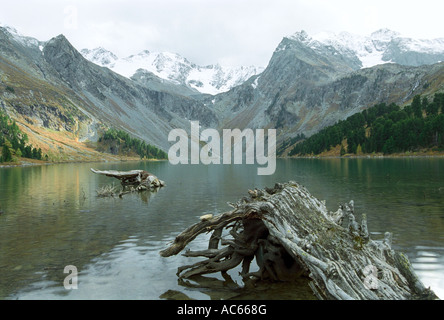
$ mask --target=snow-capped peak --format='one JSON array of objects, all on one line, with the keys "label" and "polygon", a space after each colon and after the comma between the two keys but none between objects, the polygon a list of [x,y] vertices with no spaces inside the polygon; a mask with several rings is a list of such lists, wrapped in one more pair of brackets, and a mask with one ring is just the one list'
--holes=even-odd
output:
[{"label": "snow-capped peak", "polygon": [[288,38],[302,42],[308,42],[312,40],[312,39],[305,30],[301,30],[301,31],[295,33],[289,36]]},{"label": "snow-capped peak", "polygon": [[23,45],[27,46],[38,47],[40,46],[42,42],[34,38],[26,36],[22,34],[15,28],[0,22],[0,27],[6,30],[14,39],[15,40]]},{"label": "snow-capped peak", "polygon": [[371,33],[370,38],[374,40],[384,41],[388,42],[395,38],[397,38],[401,36],[401,34],[397,32],[386,28],[383,28]]},{"label": "snow-capped peak", "polygon": [[331,33],[326,33],[326,32],[314,35],[313,40],[317,41],[317,45],[328,45],[333,47],[339,52],[345,52],[354,54],[361,62],[363,68],[371,67],[380,64],[391,62],[383,59],[384,51],[390,41],[395,37],[397,37],[398,34],[387,29],[382,29],[373,33],[369,36],[363,36],[346,32],[340,32],[339,34]]},{"label": "snow-capped peak", "polygon": [[19,33],[17,29],[13,27],[8,25],[1,22],[0,23],[0,27],[5,29],[13,36],[20,37],[24,37],[25,36],[20,33]]},{"label": "snow-capped peak", "polygon": [[101,66],[107,67],[117,73],[130,79],[139,69],[146,70],[161,78],[176,84],[186,85],[202,93],[212,94],[216,94],[230,90],[233,87],[241,84],[251,77],[263,71],[263,68],[242,66],[240,67],[228,67],[219,65],[199,66],[189,61],[185,58],[178,54],[169,52],[153,52],[146,50],[134,55],[123,58],[119,58],[111,52],[103,48],[99,48],[91,50],[87,49],[80,50],[85,58]]},{"label": "snow-capped peak", "polygon": [[81,54],[87,59],[93,62],[102,66],[111,66],[119,59],[116,55],[109,51],[101,47],[96,48],[91,50],[87,49],[83,49],[81,50]]},{"label": "snow-capped peak", "polygon": [[[392,62],[409,65],[415,65],[435,63],[444,58],[444,38],[428,40],[421,40],[404,37],[399,33],[386,28],[375,31],[369,35],[359,35],[347,32],[334,33],[330,32],[323,32],[310,36],[304,31],[298,32],[288,37],[290,39],[302,42],[314,50],[327,46],[333,47],[336,51],[349,56],[353,54],[362,62],[362,68],[371,67],[380,64]],[[423,54],[424,58],[418,60],[417,55],[413,60],[409,60],[407,52],[413,52]]]}]

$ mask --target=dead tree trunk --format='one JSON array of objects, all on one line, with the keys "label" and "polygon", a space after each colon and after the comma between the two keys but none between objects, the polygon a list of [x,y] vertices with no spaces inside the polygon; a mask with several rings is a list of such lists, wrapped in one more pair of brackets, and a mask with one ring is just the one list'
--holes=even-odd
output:
[{"label": "dead tree trunk", "polygon": [[[308,277],[313,293],[320,299],[437,299],[436,295],[424,286],[415,274],[407,257],[391,248],[391,233],[386,233],[385,239],[378,241],[370,239],[364,214],[359,224],[355,219],[353,201],[340,207],[336,212],[329,212],[323,203],[316,199],[302,186],[294,182],[283,184],[277,184],[271,189],[249,191],[249,196],[232,205],[233,210],[214,217],[206,216],[176,237],[172,244],[159,253],[164,257],[178,254],[199,234],[213,232],[208,249],[201,251],[186,251],[185,256],[194,257],[206,257],[206,260],[178,268],[178,277],[185,278],[218,272],[224,273],[242,263],[242,276],[244,280],[253,279],[269,279],[279,281],[290,281],[296,277],[303,276]],[[250,272],[250,264],[255,257],[259,269],[255,272]],[[221,238],[223,228],[230,232],[228,238]]]},{"label": "dead tree trunk", "polygon": [[102,171],[91,168],[91,172],[98,174],[105,175],[109,177],[113,177],[120,180],[123,190],[127,187],[131,187],[138,191],[142,190],[146,190],[159,188],[165,185],[164,181],[160,180],[154,175],[148,172],[143,170],[121,171],[112,170]]}]

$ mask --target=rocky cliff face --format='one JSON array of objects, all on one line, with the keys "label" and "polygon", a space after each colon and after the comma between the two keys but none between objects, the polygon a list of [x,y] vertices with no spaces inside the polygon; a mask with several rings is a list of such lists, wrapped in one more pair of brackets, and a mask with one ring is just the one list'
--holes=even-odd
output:
[{"label": "rocky cliff face", "polygon": [[[267,68],[261,74],[250,79],[242,85],[226,93],[218,95],[212,99],[214,108],[221,116],[223,126],[246,128],[277,128],[281,139],[301,133],[308,136],[323,128],[366,108],[382,102],[403,105],[407,103],[417,94],[427,94],[444,89],[444,63],[437,63],[432,65],[408,66],[393,63],[379,64],[369,68],[362,68],[362,62],[353,50],[326,45],[312,39],[304,31],[289,37],[284,38],[275,51]],[[432,62],[432,55],[427,55],[422,58]],[[408,62],[415,65],[414,59]],[[391,49],[388,44],[385,49]],[[435,61],[441,57],[435,56]]]},{"label": "rocky cliff face", "polygon": [[155,89],[136,81],[125,78],[105,68],[100,67],[86,60],[69,42],[64,36],[58,36],[45,43],[21,43],[5,29],[0,28],[0,48],[1,52],[0,65],[0,104],[18,122],[29,128],[31,134],[41,127],[67,135],[76,140],[95,140],[101,128],[112,127],[125,130],[137,137],[165,150],[169,148],[168,133],[175,128],[190,128],[189,119],[198,120],[203,126],[215,126],[218,122],[216,115],[200,101],[171,91],[160,82]]},{"label": "rocky cliff face", "polygon": [[8,31],[8,29],[0,28],[0,104],[10,115],[20,123],[31,126],[44,127],[48,129],[82,135],[84,125],[88,124],[87,116],[76,106],[83,102],[66,86],[55,69],[45,59],[42,52],[42,43],[34,39],[21,37]]},{"label": "rocky cliff face", "polygon": [[[150,136],[155,135],[160,137],[154,141],[165,148],[162,137],[166,136],[169,131],[176,126],[180,127],[188,125],[185,119],[195,119],[201,121],[203,125],[210,126],[215,124],[217,120],[213,112],[197,100],[162,90],[154,90],[147,86],[143,86],[136,82],[119,75],[105,68],[100,67],[88,61],[78,52],[72,46],[62,35],[49,41],[43,49],[45,60],[54,67],[67,84],[79,94],[83,94],[86,100],[90,101],[101,118],[107,118],[108,122],[117,122],[141,136]],[[164,126],[168,131],[161,130]]]}]

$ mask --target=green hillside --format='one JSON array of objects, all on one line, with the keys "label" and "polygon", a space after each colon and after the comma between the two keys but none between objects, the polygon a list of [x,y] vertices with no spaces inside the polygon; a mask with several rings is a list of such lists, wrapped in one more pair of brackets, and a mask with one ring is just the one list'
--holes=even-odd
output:
[{"label": "green hillside", "polygon": [[28,136],[22,132],[17,125],[15,121],[12,121],[0,108],[0,146],[1,150],[0,159],[0,163],[7,162],[12,162],[17,161],[21,157],[42,160],[42,150],[33,147],[32,145],[28,144]]},{"label": "green hillside", "polygon": [[98,151],[110,153],[116,155],[123,155],[127,156],[138,155],[142,159],[167,159],[168,155],[163,151],[139,139],[133,138],[126,132],[119,130],[109,129],[99,138],[98,145]]},{"label": "green hillside", "polygon": [[430,149],[440,151],[444,150],[444,93],[436,93],[431,101],[427,97],[415,96],[411,104],[403,108],[394,104],[387,105],[383,103],[374,106],[326,128],[306,139],[294,145],[294,148],[287,154],[291,156],[318,155],[339,146],[341,147],[341,154],[362,154],[381,153],[388,154],[408,152],[424,149]]}]

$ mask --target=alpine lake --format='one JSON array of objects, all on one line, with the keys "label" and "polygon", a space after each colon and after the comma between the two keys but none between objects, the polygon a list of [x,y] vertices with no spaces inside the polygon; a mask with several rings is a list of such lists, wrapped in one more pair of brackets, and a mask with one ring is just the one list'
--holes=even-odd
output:
[{"label": "alpine lake", "polygon": [[[174,299],[272,299],[289,300],[314,299],[309,287],[295,283],[265,283],[253,288],[244,285],[237,272],[230,272],[230,277],[223,277],[219,274],[209,275],[197,282],[180,280],[176,275],[178,267],[196,262],[196,258],[188,258],[181,255],[165,258],[159,254],[178,234],[207,214],[218,214],[231,210],[226,202],[235,202],[245,196],[249,189],[271,187],[277,182],[295,181],[303,185],[318,199],[325,200],[329,211],[337,211],[339,204],[354,200],[357,220],[366,213],[372,240],[382,239],[386,230],[393,234],[393,248],[406,254],[422,282],[440,297],[444,299],[444,158],[412,158],[397,158],[277,159],[276,174],[268,176],[258,176],[256,165],[172,165],[167,161],[78,163],[6,168],[0,168],[0,299],[42,299],[46,300],[85,299],[138,299],[151,300]],[[166,182],[166,186],[155,192],[130,193],[120,197],[98,197],[96,191],[104,186],[113,184],[120,189],[120,182],[116,179],[92,173],[90,169],[126,171],[136,169],[147,170]],[[64,282],[70,274],[64,272],[66,266],[75,267],[78,273],[76,288],[66,288]],[[195,250],[206,248],[210,235],[201,235],[188,246]]]}]

